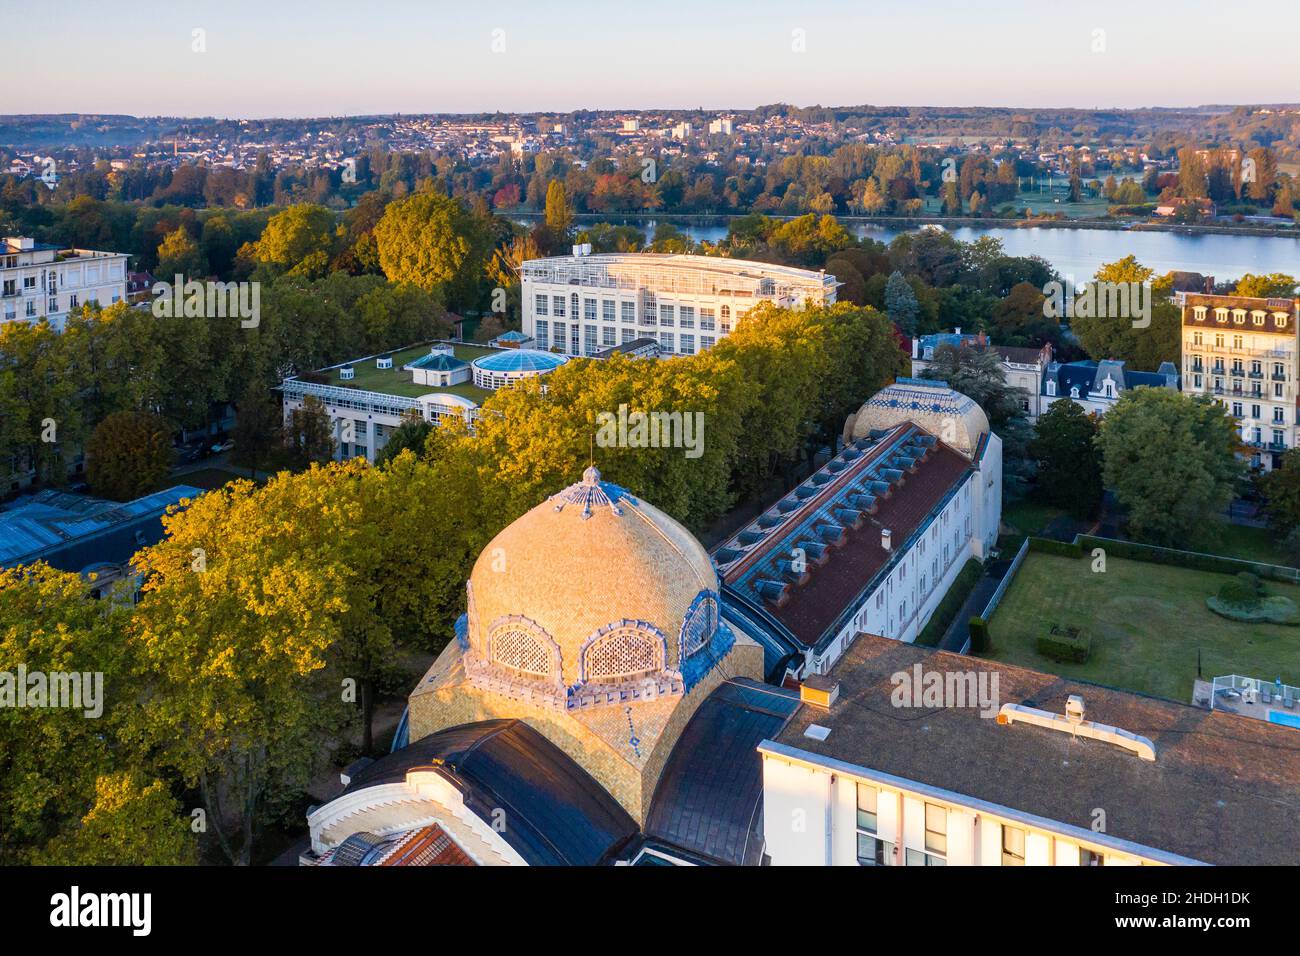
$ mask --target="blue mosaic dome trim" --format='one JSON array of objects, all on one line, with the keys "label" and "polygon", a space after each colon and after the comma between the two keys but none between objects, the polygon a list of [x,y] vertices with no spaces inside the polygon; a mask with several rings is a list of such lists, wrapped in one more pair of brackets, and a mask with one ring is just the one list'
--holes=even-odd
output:
[{"label": "blue mosaic dome trim", "polygon": [[625,489],[615,484],[601,480],[600,472],[593,465],[584,471],[583,480],[570,486],[553,496],[556,512],[562,511],[568,505],[581,506],[583,519],[589,517],[599,508],[609,508],[615,516],[620,516],[624,513],[617,503],[623,499],[632,504],[636,504],[638,500]]}]

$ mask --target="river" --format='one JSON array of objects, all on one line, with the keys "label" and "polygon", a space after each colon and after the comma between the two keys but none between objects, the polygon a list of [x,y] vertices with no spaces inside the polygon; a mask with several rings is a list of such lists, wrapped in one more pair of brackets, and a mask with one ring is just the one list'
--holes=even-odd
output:
[{"label": "river", "polygon": [[[1300,276],[1300,237],[1261,236],[1075,228],[961,227],[950,228],[951,235],[966,242],[987,234],[1000,239],[1007,254],[1015,256],[1038,255],[1049,261],[1062,276],[1073,276],[1077,282],[1092,278],[1099,266],[1131,254],[1160,276],[1170,271],[1196,272],[1215,277],[1217,281],[1236,279],[1248,272],[1258,274],[1278,272]],[[726,219],[674,221],[673,224],[697,241],[718,241],[727,235]],[[887,243],[908,228],[849,221],[844,225],[858,237],[868,237]],[[635,225],[653,238],[655,219],[611,217],[611,221]]]}]

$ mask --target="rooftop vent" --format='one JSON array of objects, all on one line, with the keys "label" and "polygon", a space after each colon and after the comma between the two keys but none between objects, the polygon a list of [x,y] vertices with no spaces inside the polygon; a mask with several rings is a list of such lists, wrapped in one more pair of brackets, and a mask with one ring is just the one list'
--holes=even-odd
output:
[{"label": "rooftop vent", "polygon": [[839,682],[827,675],[811,675],[803,681],[800,687],[800,698],[802,702],[808,704],[826,709],[830,709],[838,699],[840,688]]},{"label": "rooftop vent", "polygon": [[892,550],[892,532],[888,529],[882,529],[881,536],[881,547],[887,552]]},{"label": "rooftop vent", "polygon": [[996,720],[1001,725],[1011,725],[1017,722],[1027,723],[1067,733],[1076,738],[1080,736],[1109,743],[1130,751],[1145,760],[1152,761],[1156,759],[1154,744],[1149,739],[1119,728],[1086,720],[1083,698],[1078,695],[1070,695],[1067,701],[1065,714],[1061,715],[1014,703],[1003,704]]}]

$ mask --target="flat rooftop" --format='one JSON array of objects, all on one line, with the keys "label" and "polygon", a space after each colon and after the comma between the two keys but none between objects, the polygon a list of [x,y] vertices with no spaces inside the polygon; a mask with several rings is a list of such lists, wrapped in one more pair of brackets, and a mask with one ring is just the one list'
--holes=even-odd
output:
[{"label": "flat rooftop", "polygon": [[[839,701],[828,711],[803,704],[774,739],[779,744],[1090,831],[1096,807],[1106,811],[1106,830],[1097,839],[1113,838],[1218,865],[1300,865],[1300,729],[1063,678],[1023,668],[860,634],[830,674],[840,685]],[[1150,762],[1112,744],[1026,724],[1000,725],[974,708],[898,709],[891,704],[892,674],[911,671],[917,663],[928,673],[997,673],[999,703],[1015,703],[1063,714],[1068,695],[1083,697],[1086,718],[1146,737],[1155,745],[1156,759]],[[831,730],[823,741],[804,736],[811,723]]]},{"label": "flat rooftop", "polygon": [[[384,353],[325,369],[320,371],[329,377],[328,384],[410,398],[415,398],[432,393],[446,393],[459,396],[480,404],[493,392],[474,386],[471,380],[460,384],[442,387],[414,383],[412,371],[402,371],[405,365],[429,354],[432,343],[424,343],[402,349]],[[497,353],[504,350],[456,343],[452,346],[455,357],[467,363],[485,355]],[[355,377],[347,382],[340,378],[339,369],[348,365],[355,369]],[[394,360],[392,369],[381,369],[376,366],[376,358],[389,356]]]}]

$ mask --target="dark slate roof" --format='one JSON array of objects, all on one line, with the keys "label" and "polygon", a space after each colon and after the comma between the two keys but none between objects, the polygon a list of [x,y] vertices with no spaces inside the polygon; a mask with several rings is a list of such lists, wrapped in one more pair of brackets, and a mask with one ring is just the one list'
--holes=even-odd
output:
[{"label": "dark slate roof", "polygon": [[688,858],[733,865],[761,865],[763,855],[761,759],[755,747],[763,740],[776,734],[800,705],[797,693],[737,677],[718,686],[694,713],[668,760],[657,787],[645,828],[648,839],[682,850]]},{"label": "dark slate roof", "polygon": [[188,485],[177,485],[162,491],[123,503],[50,489],[19,498],[0,511],[0,566],[27,564],[41,560],[60,570],[76,573],[97,564],[125,564],[140,547],[156,544],[164,536],[161,519],[168,507],[203,494],[202,490]]},{"label": "dark slate roof", "polygon": [[424,356],[408,364],[406,368],[438,371],[454,371],[468,366],[467,362],[445,353],[437,353]]},{"label": "dark slate roof", "polygon": [[530,865],[596,865],[609,862],[639,832],[636,822],[582,767],[536,730],[517,719],[499,719],[457,726],[434,733],[383,757],[356,775],[345,793],[404,780],[409,770],[432,767],[462,792],[467,807],[490,823],[496,810],[504,811],[506,824],[500,835]]},{"label": "dark slate roof", "polygon": [[1143,386],[1177,388],[1178,370],[1172,363],[1163,362],[1157,372],[1136,371],[1128,369],[1123,360],[1104,360],[1100,362],[1092,361],[1079,361],[1063,364],[1054,362],[1049,365],[1043,378],[1042,393],[1047,396],[1047,381],[1052,380],[1057,382],[1056,397],[1070,396],[1071,387],[1079,387],[1079,399],[1086,399],[1090,392],[1101,393],[1105,379],[1109,377],[1115,381],[1117,395],[1127,389]]},{"label": "dark slate roof", "polygon": [[[1300,865],[1300,731],[1261,720],[1081,682],[1018,667],[860,634],[830,674],[840,685],[839,699],[829,712],[804,705],[773,740],[782,745],[1044,819],[1090,830],[1095,807],[1107,808],[1107,832],[1088,837],[1098,842],[1125,841],[1202,862],[1230,865]],[[1083,696],[1087,718],[1149,738],[1156,749],[1156,761],[1147,761],[1111,744],[1023,723],[1007,725],[979,716],[978,709],[900,710],[892,705],[893,675],[918,666],[937,673],[997,672],[999,703],[1014,702],[1061,714],[1069,694]],[[831,729],[823,742],[804,736],[812,723]]]}]

